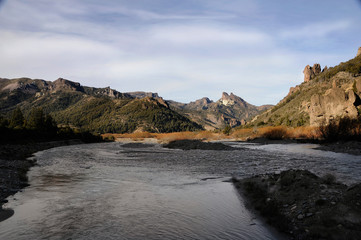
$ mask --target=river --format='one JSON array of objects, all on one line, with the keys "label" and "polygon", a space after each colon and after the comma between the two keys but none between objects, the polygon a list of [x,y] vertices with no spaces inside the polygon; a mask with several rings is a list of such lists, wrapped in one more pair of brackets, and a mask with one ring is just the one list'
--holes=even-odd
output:
[{"label": "river", "polygon": [[267,172],[277,172],[288,169],[307,169],[319,175],[330,173],[335,175],[340,180],[349,184],[361,181],[361,157],[344,154],[315,150],[313,144],[278,144],[268,145],[246,144],[233,142],[227,143],[238,149],[234,151],[177,150],[167,149],[157,144],[125,144],[116,142],[59,147],[36,153],[37,165],[28,172],[30,186],[10,198],[5,207],[15,210],[14,216],[0,223],[0,239],[179,239],[281,239],[282,237],[246,208],[243,200],[228,180],[233,176],[244,177]]}]

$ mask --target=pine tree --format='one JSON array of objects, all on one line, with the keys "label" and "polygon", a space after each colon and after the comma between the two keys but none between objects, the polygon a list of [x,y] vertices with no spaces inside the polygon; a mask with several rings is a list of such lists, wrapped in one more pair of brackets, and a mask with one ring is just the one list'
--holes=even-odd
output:
[{"label": "pine tree", "polygon": [[19,129],[23,128],[24,124],[24,117],[22,112],[18,106],[14,111],[13,110],[12,116],[10,120],[9,127],[15,129]]},{"label": "pine tree", "polygon": [[43,130],[45,125],[45,119],[44,114],[42,108],[35,108],[33,109],[32,109],[27,119],[26,124],[26,128],[36,130]]},{"label": "pine tree", "polygon": [[55,121],[51,116],[52,115],[46,115],[44,122],[44,129],[50,133],[57,133],[58,130],[57,125]]}]

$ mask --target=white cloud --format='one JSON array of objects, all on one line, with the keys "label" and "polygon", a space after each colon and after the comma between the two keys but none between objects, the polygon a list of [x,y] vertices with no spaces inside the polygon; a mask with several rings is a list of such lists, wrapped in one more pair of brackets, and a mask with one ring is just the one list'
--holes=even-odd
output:
[{"label": "white cloud", "polygon": [[351,22],[347,20],[343,20],[341,21],[337,21],[321,22],[315,23],[298,28],[289,29],[287,30],[281,31],[280,36],[280,37],[285,38],[299,38],[303,39],[316,38],[321,38],[326,37],[330,34],[339,32],[347,29],[351,26]]},{"label": "white cloud", "polygon": [[173,44],[201,45],[207,45],[216,43],[223,44],[246,45],[253,45],[257,44],[266,43],[269,41],[269,37],[265,34],[259,31],[252,30],[234,29],[225,28],[224,26],[220,27],[205,25],[206,26],[198,25],[187,26],[176,25],[156,27],[150,32],[152,40]]}]

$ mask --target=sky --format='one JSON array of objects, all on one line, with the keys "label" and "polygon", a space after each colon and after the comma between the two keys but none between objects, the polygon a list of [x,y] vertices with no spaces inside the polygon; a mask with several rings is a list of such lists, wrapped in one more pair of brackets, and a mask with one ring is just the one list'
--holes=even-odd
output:
[{"label": "sky", "polygon": [[215,101],[221,98],[222,92],[232,92],[253,105],[276,104],[288,93],[290,87],[302,83],[304,66],[320,63],[322,68],[326,65],[330,67],[355,57],[358,47],[361,47],[361,0],[303,0],[299,1],[281,0],[105,0],[60,0],[56,1],[42,0],[0,0],[0,78],[28,77],[53,81],[60,77],[80,83],[85,86],[102,87],[110,87],[121,92],[138,91],[156,92],[165,99],[187,103],[206,96]]}]

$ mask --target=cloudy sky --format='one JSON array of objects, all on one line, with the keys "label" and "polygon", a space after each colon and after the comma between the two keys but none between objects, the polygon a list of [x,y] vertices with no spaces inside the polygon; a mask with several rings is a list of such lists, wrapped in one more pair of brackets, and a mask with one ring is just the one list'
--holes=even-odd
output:
[{"label": "cloudy sky", "polygon": [[303,82],[303,68],[308,64],[320,63],[322,67],[336,65],[340,62],[353,58],[361,44],[361,1],[357,0],[304,0],[300,1],[280,0],[105,0],[60,0],[56,1],[42,0],[0,0],[0,77],[7,78],[28,77],[54,81],[60,77],[81,83],[86,86],[105,87],[109,86],[122,92],[133,91],[146,91],[157,92],[166,99],[171,99],[182,102],[189,102],[206,96],[217,101],[223,91],[234,93],[254,105],[275,104],[287,94],[290,87]]}]

